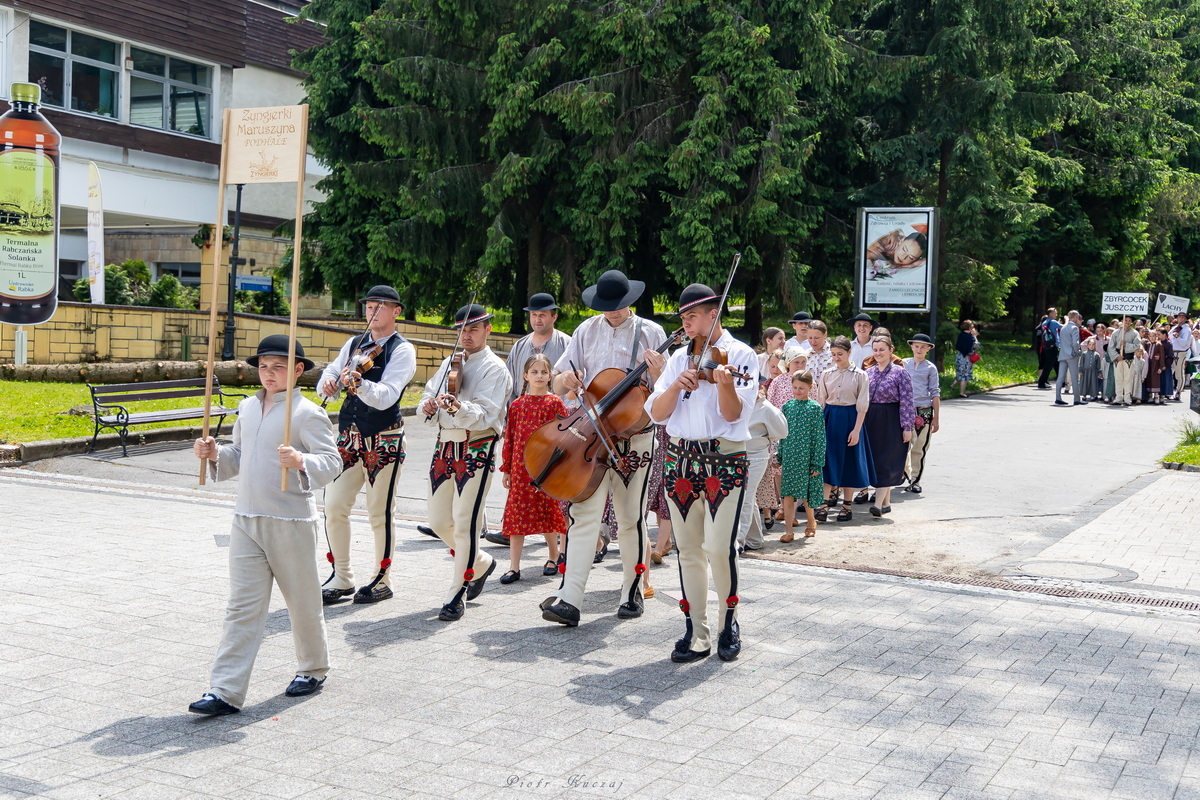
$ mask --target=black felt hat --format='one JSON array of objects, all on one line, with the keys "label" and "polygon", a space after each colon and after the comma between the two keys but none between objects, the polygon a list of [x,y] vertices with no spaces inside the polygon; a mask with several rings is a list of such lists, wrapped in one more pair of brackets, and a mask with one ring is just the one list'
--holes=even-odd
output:
[{"label": "black felt hat", "polygon": [[935,343],[929,335],[924,333],[919,333],[907,340],[909,344],[918,343],[922,343],[928,345],[932,348],[935,347]]},{"label": "black felt hat", "polygon": [[810,322],[813,318],[808,312],[800,311],[794,314],[790,321],[791,323],[802,322]]},{"label": "black felt hat", "polygon": [[490,313],[481,304],[470,304],[459,309],[455,317],[454,327],[456,328],[490,320],[494,317],[494,314]]},{"label": "black felt hat", "polygon": [[[246,363],[257,368],[260,356],[269,355],[288,357],[289,337],[282,334],[274,334],[263,338],[258,345],[256,354],[246,359]],[[315,362],[305,357],[302,345],[298,340],[295,345],[295,355],[296,361],[305,364],[305,371],[315,368]]]},{"label": "black felt hat", "polygon": [[528,306],[524,307],[524,311],[547,311],[561,308],[556,303],[554,297],[547,293],[537,293],[530,297]]},{"label": "black felt hat", "polygon": [[706,303],[714,303],[720,301],[720,296],[715,294],[712,288],[704,284],[694,283],[687,286],[680,295],[678,313],[682,314],[687,310]]},{"label": "black felt hat", "polygon": [[630,279],[618,270],[611,270],[601,275],[596,284],[585,289],[582,293],[583,303],[595,311],[616,311],[627,307],[640,297],[646,287],[644,282]]},{"label": "black felt hat", "polygon": [[403,304],[397,291],[392,287],[385,285],[378,285],[371,288],[364,297],[360,298],[360,302],[365,303],[369,301],[375,301],[393,303],[402,307]]},{"label": "black felt hat", "polygon": [[861,312],[846,320],[846,323],[852,326],[856,321],[865,321],[871,323],[873,329],[878,326],[878,322],[873,319],[870,315],[864,312]]}]

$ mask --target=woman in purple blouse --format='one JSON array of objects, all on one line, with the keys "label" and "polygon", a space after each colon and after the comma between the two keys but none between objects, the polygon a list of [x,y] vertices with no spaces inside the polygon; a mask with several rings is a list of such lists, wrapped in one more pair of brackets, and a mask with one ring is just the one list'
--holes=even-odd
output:
[{"label": "woman in purple blouse", "polygon": [[890,512],[891,487],[903,484],[909,442],[912,438],[916,414],[911,379],[906,369],[893,360],[894,346],[890,337],[875,336],[872,345],[875,364],[867,370],[870,401],[864,426],[871,449],[876,476],[876,489],[875,504],[869,509],[872,516],[879,517]]}]

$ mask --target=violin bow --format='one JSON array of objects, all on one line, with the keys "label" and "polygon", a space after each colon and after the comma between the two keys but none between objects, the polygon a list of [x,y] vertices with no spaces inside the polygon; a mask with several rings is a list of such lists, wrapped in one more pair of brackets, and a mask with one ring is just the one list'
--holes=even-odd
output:
[{"label": "violin bow", "polygon": [[[718,323],[730,290],[731,286],[742,256],[741,252],[736,252],[734,256],[720,300],[717,306],[717,313],[708,332],[697,364],[703,364],[707,359],[707,354],[711,347],[711,337]],[[685,401],[690,397],[692,391],[687,391],[684,396]]]},{"label": "violin bow", "polygon": [[[588,419],[595,431],[598,437],[604,445],[609,455],[611,465],[615,468],[619,463],[616,454],[612,449],[600,426],[600,421],[593,405],[587,395],[586,391],[581,391],[580,396],[580,400],[585,412],[584,416]],[[578,371],[572,361],[568,361],[572,371]]]},{"label": "violin bow", "polygon": [[[435,394],[435,398],[441,395],[449,376],[450,368],[454,357],[458,352],[461,345],[462,334],[466,326],[466,320],[464,317],[464,324],[458,329],[458,333],[454,347],[451,354],[447,368],[443,373],[441,381]],[[474,290],[468,303],[468,307],[474,304],[478,290]],[[434,414],[430,414],[425,417],[427,422],[433,418]]]}]

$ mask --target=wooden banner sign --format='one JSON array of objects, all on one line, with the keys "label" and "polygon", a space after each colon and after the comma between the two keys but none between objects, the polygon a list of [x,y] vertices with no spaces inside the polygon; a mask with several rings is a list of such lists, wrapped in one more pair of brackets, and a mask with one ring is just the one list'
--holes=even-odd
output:
[{"label": "wooden banner sign", "polygon": [[[296,184],[296,196],[291,285],[291,314],[289,324],[288,384],[285,397],[284,444],[290,444],[292,399],[296,381],[292,375],[295,356],[299,283],[299,257],[302,247],[305,166],[307,155],[308,105],[243,109],[224,110],[222,151],[217,189],[217,210],[215,220],[215,241],[221,243],[225,212],[224,203],[226,186],[231,184],[292,182]],[[207,359],[205,409],[201,438],[208,438],[217,326],[218,291],[221,248],[214,246]],[[206,483],[207,464],[201,463],[199,479],[200,486]],[[288,468],[283,468],[280,489],[288,489]]]},{"label": "wooden banner sign", "polygon": [[238,184],[303,182],[304,152],[306,148],[305,113],[301,105],[258,108],[230,109],[230,124],[224,135],[228,161],[227,184]]}]

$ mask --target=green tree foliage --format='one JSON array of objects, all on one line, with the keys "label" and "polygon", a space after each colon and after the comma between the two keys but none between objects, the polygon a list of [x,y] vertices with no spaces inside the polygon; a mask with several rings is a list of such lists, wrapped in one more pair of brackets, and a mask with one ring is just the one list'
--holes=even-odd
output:
[{"label": "green tree foliage", "polygon": [[764,306],[791,313],[812,292],[818,314],[850,310],[855,212],[859,206],[933,205],[941,209],[939,305],[949,314],[989,318],[1046,304],[1095,306],[1099,291],[1153,287],[1191,294],[1200,271],[1196,253],[1200,158],[1195,75],[1200,49],[1200,9],[1170,0],[848,0],[721,0],[626,0],[604,3],[557,0],[314,0],[305,14],[326,24],[328,43],[299,56],[312,109],[311,145],[333,171],[321,185],[329,197],[305,220],[312,247],[301,254],[306,290],[326,285],[345,297],[379,280],[397,285],[410,306],[452,311],[474,287],[485,302],[519,308],[528,293],[546,288],[569,301],[602,271],[619,267],[650,284],[647,301],[698,280],[720,285],[733,252],[745,254],[737,291],[747,297],[747,327],[757,335]]},{"label": "green tree foliage", "polygon": [[174,275],[167,274],[161,276],[151,287],[149,291],[146,305],[164,308],[182,308],[182,285]]}]

